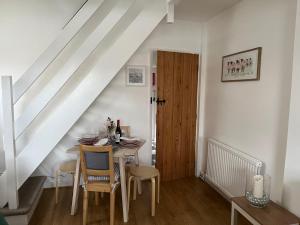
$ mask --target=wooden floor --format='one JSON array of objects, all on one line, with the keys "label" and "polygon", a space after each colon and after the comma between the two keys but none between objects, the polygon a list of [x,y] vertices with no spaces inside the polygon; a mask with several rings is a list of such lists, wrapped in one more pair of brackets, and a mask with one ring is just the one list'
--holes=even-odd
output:
[{"label": "wooden floor", "polygon": [[[129,221],[126,225],[230,225],[230,204],[211,188],[207,184],[196,178],[188,178],[179,180],[167,182],[161,184],[161,201],[156,210],[156,216],[151,218],[150,207],[150,183],[143,183],[143,194],[138,196],[136,201],[131,201],[129,216]],[[59,205],[55,205],[55,194],[54,189],[45,189],[38,206],[31,220],[30,225],[82,225],[82,193],[80,193],[79,211],[76,216],[70,216],[70,208],[72,192],[72,188],[61,188]],[[100,200],[100,206],[95,206],[93,195],[90,195],[88,225],[109,225],[109,195]],[[116,204],[116,220],[115,225],[123,225],[120,190],[117,195]],[[239,217],[239,225],[244,225],[249,224]]]}]

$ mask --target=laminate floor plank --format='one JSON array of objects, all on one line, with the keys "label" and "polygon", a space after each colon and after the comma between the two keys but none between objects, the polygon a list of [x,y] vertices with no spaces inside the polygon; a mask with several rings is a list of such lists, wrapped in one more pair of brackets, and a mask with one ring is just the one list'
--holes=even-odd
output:
[{"label": "laminate floor plank", "polygon": [[[230,225],[230,204],[221,196],[207,184],[197,178],[186,178],[167,182],[162,182],[161,187],[160,203],[156,207],[156,217],[151,217],[151,193],[150,182],[143,182],[143,191],[142,195],[138,195],[135,201],[131,200],[130,204],[129,219],[127,225]],[[72,187],[60,188],[59,204],[55,205],[55,189],[45,189],[43,193],[40,201],[29,225],[82,225],[82,190],[80,191],[78,213],[74,216],[70,216],[70,208],[72,196]],[[95,206],[94,193],[89,193],[88,225],[109,225],[109,194],[105,194],[104,199],[100,198],[99,205]],[[116,198],[115,225],[123,225],[121,194],[119,189]],[[247,221],[239,216],[238,225],[248,225]]]}]

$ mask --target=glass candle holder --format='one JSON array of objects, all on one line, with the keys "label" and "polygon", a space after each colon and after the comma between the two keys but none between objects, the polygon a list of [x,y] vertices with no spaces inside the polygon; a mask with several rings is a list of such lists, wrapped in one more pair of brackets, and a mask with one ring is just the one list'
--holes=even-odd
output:
[{"label": "glass candle holder", "polygon": [[268,175],[256,175],[252,176],[247,176],[246,179],[246,185],[245,196],[246,198],[252,206],[260,208],[266,207],[265,206],[269,203],[270,199],[271,179],[272,178]]}]

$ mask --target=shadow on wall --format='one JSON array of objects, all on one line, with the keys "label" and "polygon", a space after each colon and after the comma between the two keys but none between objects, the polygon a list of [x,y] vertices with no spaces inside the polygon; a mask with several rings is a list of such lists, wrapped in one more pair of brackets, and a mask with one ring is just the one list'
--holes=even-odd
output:
[{"label": "shadow on wall", "polygon": [[[283,197],[282,195],[283,202],[283,206],[285,207],[293,213],[297,215],[299,218],[300,214],[300,200],[299,202],[300,196],[300,192],[299,194],[300,186],[300,178],[297,179],[299,180],[296,180],[288,182],[284,185],[283,192]],[[297,211],[295,211],[296,207],[294,207],[294,210],[292,211],[289,206],[293,206],[297,206],[298,204]],[[298,194],[296,197],[295,194],[298,193]]]}]

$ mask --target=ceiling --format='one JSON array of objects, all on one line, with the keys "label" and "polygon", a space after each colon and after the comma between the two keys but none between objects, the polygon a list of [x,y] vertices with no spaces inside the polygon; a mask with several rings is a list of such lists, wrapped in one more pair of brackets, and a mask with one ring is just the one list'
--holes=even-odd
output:
[{"label": "ceiling", "polygon": [[186,20],[200,22],[204,22],[215,16],[219,13],[235,4],[241,0],[175,0],[175,19],[182,20]]}]

